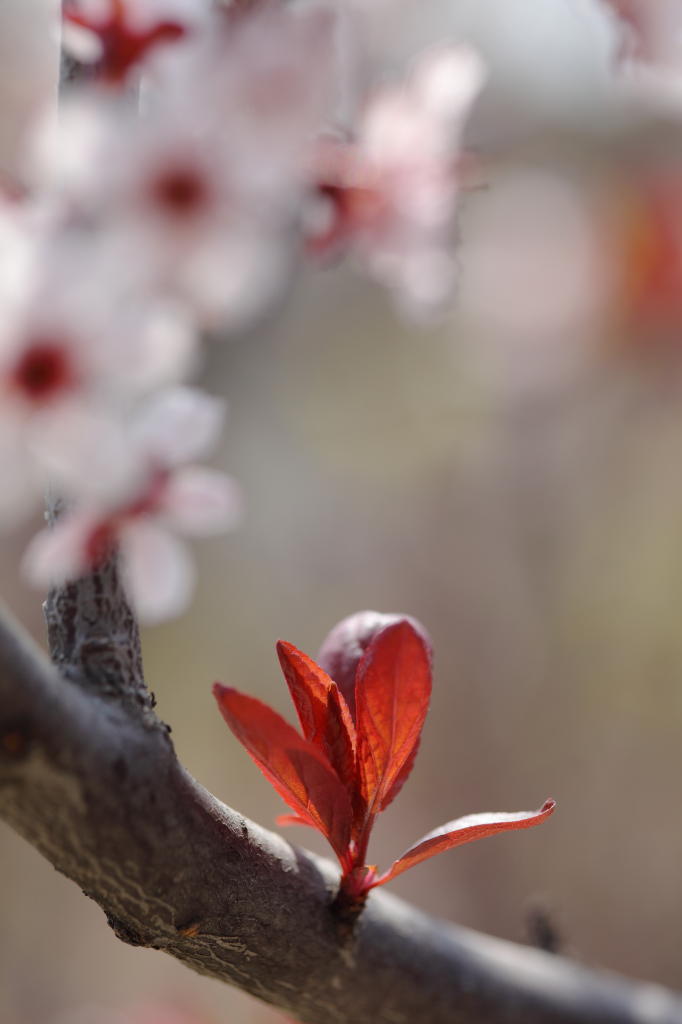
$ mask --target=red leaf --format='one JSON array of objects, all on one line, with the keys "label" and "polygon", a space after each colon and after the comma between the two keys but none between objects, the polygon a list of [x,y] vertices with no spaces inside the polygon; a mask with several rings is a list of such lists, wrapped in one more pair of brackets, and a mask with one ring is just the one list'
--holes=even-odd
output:
[{"label": "red leaf", "polygon": [[275,820],[277,825],[284,827],[295,826],[316,827],[314,822],[311,820],[298,815],[293,815],[284,814],[278,815]]},{"label": "red leaf", "polygon": [[323,733],[326,713],[327,694],[332,682],[331,678],[305,654],[290,643],[279,640],[276,646],[279,661],[296,708],[304,736],[311,741]]},{"label": "red leaf", "polygon": [[556,805],[554,800],[548,799],[540,810],[528,812],[504,813],[483,813],[466,816],[447,823],[423,837],[420,841],[407,850],[375,884],[380,886],[422,861],[454,847],[504,831],[529,828],[541,824],[553,813]]},{"label": "red leaf", "polygon": [[292,644],[280,640],[276,646],[280,663],[299,717],[304,736],[321,751],[351,794],[355,784],[355,729],[346,704],[335,683],[314,661]]},{"label": "red leaf", "polygon": [[336,770],[339,777],[345,786],[351,797],[357,788],[356,763],[356,753],[355,748],[356,740],[355,729],[345,701],[334,683],[327,694],[326,713],[326,721],[323,741],[324,749],[330,762]]},{"label": "red leaf", "polygon": [[216,682],[213,691],[224,719],[230,728],[277,791],[298,816],[308,821],[324,834],[340,858],[346,853],[350,836],[351,811],[349,798],[337,776],[324,757],[312,743],[302,737],[276,712],[258,700]]},{"label": "red leaf", "polygon": [[367,805],[370,818],[385,808],[398,791],[411,770],[428,706],[431,689],[431,664],[430,651],[423,637],[407,619],[388,626],[375,636],[358,666],[356,685],[356,711],[357,753],[362,792]]},{"label": "red leaf", "polygon": [[396,798],[410,774],[414,765],[415,760],[420,747],[421,737],[418,737],[411,753],[405,763],[402,769],[385,795],[379,810],[382,811]]}]

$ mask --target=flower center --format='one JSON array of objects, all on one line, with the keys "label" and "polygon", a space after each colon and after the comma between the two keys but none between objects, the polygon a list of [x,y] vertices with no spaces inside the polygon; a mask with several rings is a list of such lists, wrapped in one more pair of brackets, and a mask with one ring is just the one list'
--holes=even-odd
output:
[{"label": "flower center", "polygon": [[168,213],[182,217],[191,216],[204,205],[207,195],[207,190],[205,181],[197,171],[191,168],[178,168],[163,173],[157,177],[152,186],[152,194],[154,201]]},{"label": "flower center", "polygon": [[72,387],[75,381],[75,374],[69,351],[63,343],[58,341],[40,339],[33,342],[26,348],[13,368],[10,375],[11,384],[28,401],[37,404],[48,402],[61,393]]}]

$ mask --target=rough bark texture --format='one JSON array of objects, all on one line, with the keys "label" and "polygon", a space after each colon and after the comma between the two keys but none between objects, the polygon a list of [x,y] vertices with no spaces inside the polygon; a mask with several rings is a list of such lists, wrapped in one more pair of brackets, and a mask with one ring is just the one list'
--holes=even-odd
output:
[{"label": "rough bark texture", "polygon": [[76,685],[124,707],[133,718],[138,718],[152,728],[159,728],[160,722],[152,712],[154,700],[144,684],[139,630],[122,585],[115,555],[96,573],[76,582],[51,591],[44,605],[51,659],[62,675]]},{"label": "rough bark texture", "polygon": [[165,950],[195,970],[236,985],[312,1024],[631,1024],[682,1024],[682,1001],[670,992],[589,970],[555,956],[483,936],[429,918],[387,893],[373,893],[350,935],[331,910],[338,874],[331,864],[295,848],[219,803],[186,773],[176,759],[166,728],[156,719],[143,686],[137,629],[112,563],[102,573],[52,594],[46,608],[58,671],[8,617],[0,618],[0,815],[102,907],[113,930],[124,942]]}]

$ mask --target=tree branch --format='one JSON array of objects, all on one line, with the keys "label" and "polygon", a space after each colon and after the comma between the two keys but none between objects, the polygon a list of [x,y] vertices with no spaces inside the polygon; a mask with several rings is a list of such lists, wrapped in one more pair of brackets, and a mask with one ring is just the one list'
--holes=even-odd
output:
[{"label": "tree branch", "polygon": [[[682,1000],[670,992],[582,968],[563,959],[433,920],[387,893],[373,893],[351,936],[330,911],[338,876],[334,866],[288,844],[218,802],[186,773],[177,760],[167,733],[144,700],[129,700],[127,688],[113,693],[109,658],[86,662],[87,686],[71,660],[66,676],[61,676],[16,624],[4,615],[0,619],[0,815],[101,906],[117,936],[128,943],[165,950],[199,972],[232,983],[312,1024],[419,1024],[682,1024]],[[64,632],[73,638],[74,606],[92,594],[93,580],[76,583],[50,604],[52,642],[63,651]],[[106,665],[99,693],[94,665]]]},{"label": "tree branch", "polygon": [[120,579],[115,554],[98,572],[50,591],[44,607],[51,658],[61,675],[78,686],[124,707],[133,718],[137,718],[151,728],[159,727],[159,721],[152,711],[154,700],[144,684],[139,629]]}]

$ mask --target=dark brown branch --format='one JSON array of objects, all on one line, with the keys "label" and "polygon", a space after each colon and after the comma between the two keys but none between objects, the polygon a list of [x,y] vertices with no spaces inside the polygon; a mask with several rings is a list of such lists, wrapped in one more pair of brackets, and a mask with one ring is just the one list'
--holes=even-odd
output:
[{"label": "dark brown branch", "polygon": [[152,712],[153,700],[144,683],[138,624],[130,607],[119,575],[116,556],[112,556],[100,571],[51,591],[44,605],[51,659],[61,674],[75,684],[125,707],[133,717],[137,716],[153,728],[161,724]]},{"label": "dark brown branch", "polygon": [[[152,728],[161,724],[153,713],[154,699],[145,686],[143,671],[139,627],[128,600],[120,575],[117,555],[114,551],[108,560],[95,572],[51,590],[43,606],[47,627],[48,641],[51,659],[63,677],[83,688],[120,704]],[[52,527],[64,510],[62,500],[50,491],[46,501],[46,520]]]},{"label": "dark brown branch", "polygon": [[559,957],[479,935],[430,918],[388,894],[373,892],[351,938],[345,937],[330,909],[338,876],[334,867],[252,824],[211,797],[179,766],[164,728],[149,728],[148,711],[141,718],[132,707],[61,677],[16,625],[0,619],[0,815],[101,906],[113,930],[126,942],[165,950],[198,971],[229,982],[314,1024],[551,1024],[682,1024],[682,1001],[671,993],[579,967]]}]

